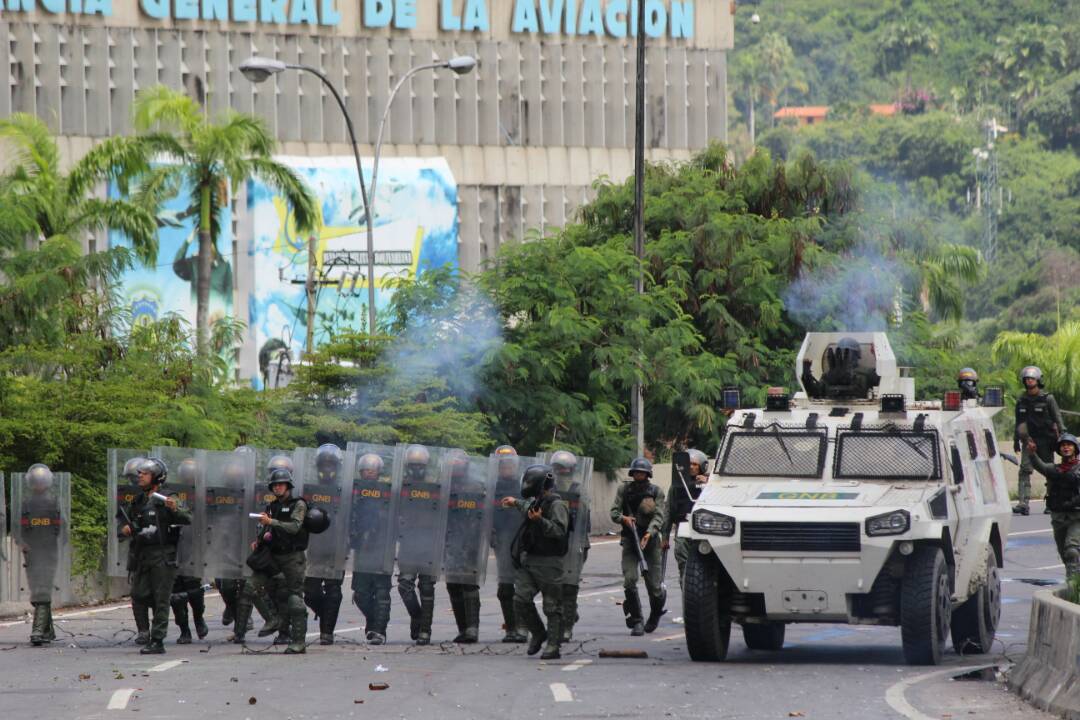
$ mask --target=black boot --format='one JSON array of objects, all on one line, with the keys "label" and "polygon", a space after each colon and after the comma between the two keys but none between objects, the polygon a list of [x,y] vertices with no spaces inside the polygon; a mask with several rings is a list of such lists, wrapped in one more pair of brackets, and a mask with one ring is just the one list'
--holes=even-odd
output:
[{"label": "black boot", "polygon": [[541,657],[542,660],[550,660],[561,658],[560,647],[560,641],[562,633],[561,628],[561,615],[548,616],[547,638],[547,642]]},{"label": "black boot", "polygon": [[32,603],[33,611],[32,629],[30,637],[30,641],[33,646],[40,646],[45,642],[44,637],[46,617],[45,617],[43,603]]},{"label": "black boot", "polygon": [[174,622],[179,630],[180,634],[177,640],[177,644],[189,644],[193,641],[188,620],[187,601],[186,596],[178,598],[174,593],[174,599],[170,603],[173,614]]},{"label": "black boot", "polygon": [[648,618],[645,623],[643,628],[646,633],[652,633],[656,629],[663,614],[667,612],[665,608],[665,597],[654,597],[649,595],[650,609],[650,613]]},{"label": "black boot", "polygon": [[410,617],[410,636],[413,641],[418,641],[421,623],[421,605],[416,593],[414,587],[404,587],[399,580],[398,588],[399,594]]},{"label": "black boot", "polygon": [[201,586],[197,590],[189,592],[189,602],[194,626],[197,636],[201,639],[205,638],[208,634],[208,627],[204,619],[205,611],[205,592]]},{"label": "black boot", "polygon": [[155,654],[165,654],[165,649],[162,640],[158,639],[151,639],[147,645],[140,650],[140,654],[146,655]]},{"label": "black boot", "polygon": [[239,600],[236,606],[234,616],[234,632],[232,638],[232,642],[236,644],[244,644],[250,621],[252,606],[243,600]]},{"label": "black boot", "polygon": [[458,631],[458,635],[454,638],[453,642],[458,643],[462,642],[467,624],[466,621],[466,614],[464,592],[460,585],[447,583],[447,592],[450,602],[452,611]]},{"label": "black boot", "polygon": [[515,600],[515,614],[519,620],[530,633],[527,654],[531,656],[539,652],[541,648],[548,638],[548,633],[533,603],[527,603]]},{"label": "black boot", "polygon": [[625,595],[623,607],[625,618],[626,626],[631,629],[631,636],[640,636],[644,634],[641,605],[636,587],[624,589]]},{"label": "black boot", "polygon": [[150,624],[149,607],[141,602],[132,598],[132,610],[137,632],[135,643],[138,645],[144,646],[150,642]]},{"label": "black boot", "polygon": [[479,587],[474,587],[466,596],[466,627],[460,642],[470,644],[478,642],[479,637],[480,605]]},{"label": "black boot", "polygon": [[430,644],[434,610],[434,583],[429,594],[423,592],[423,585],[421,589],[420,604],[421,608],[419,630],[416,644],[421,645],[426,645]]},{"label": "black boot", "polygon": [[515,612],[514,601],[514,586],[510,583],[499,583],[497,591],[497,595],[503,615],[505,635],[502,640],[503,643],[525,643],[528,639],[527,635],[520,630]]},{"label": "black boot", "polygon": [[340,609],[340,601],[336,603],[330,597],[324,602],[323,613],[319,618],[320,628],[320,644],[325,645],[332,645],[334,642],[334,632]]},{"label": "black boot", "polygon": [[577,620],[577,614],[579,587],[578,585],[563,584],[562,589],[562,611],[560,641],[564,643],[571,641],[574,626]]}]

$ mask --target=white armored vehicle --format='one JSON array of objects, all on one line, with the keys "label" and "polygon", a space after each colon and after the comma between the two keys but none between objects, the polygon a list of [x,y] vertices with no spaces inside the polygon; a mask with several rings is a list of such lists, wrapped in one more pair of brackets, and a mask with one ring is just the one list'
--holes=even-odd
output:
[{"label": "white armored vehicle", "polygon": [[947,393],[941,402],[915,402],[913,379],[900,372],[885,333],[809,333],[796,359],[802,391],[791,398],[772,390],[765,408],[734,410],[711,475],[679,535],[695,541],[684,576],[685,635],[692,660],[715,661],[726,658],[732,622],[741,625],[747,647],[780,650],[787,623],[837,623],[900,626],[904,656],[909,664],[938,664],[950,634],[954,648],[962,654],[989,652],[1000,615],[1000,569],[1012,511],[992,421],[1002,404],[1001,388],[987,388],[984,399],[964,399],[959,391]]}]

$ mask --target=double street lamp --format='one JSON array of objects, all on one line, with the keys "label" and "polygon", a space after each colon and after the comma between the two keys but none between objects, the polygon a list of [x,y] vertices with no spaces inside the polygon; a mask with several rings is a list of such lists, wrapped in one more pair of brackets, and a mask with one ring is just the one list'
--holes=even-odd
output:
[{"label": "double street lamp", "polygon": [[325,74],[318,69],[307,65],[288,63],[275,59],[260,57],[252,57],[240,64],[239,70],[252,83],[260,83],[286,70],[306,71],[318,77],[334,96],[344,116],[354,155],[366,220],[368,307],[368,332],[374,335],[376,328],[374,257],[374,206],[378,168],[384,129],[394,97],[412,75],[425,70],[449,69],[460,76],[470,72],[477,66],[477,59],[469,56],[459,56],[449,60],[430,63],[411,68],[396,84],[388,99],[378,128],[374,156],[370,194],[364,180],[358,145],[352,120],[341,95]]}]

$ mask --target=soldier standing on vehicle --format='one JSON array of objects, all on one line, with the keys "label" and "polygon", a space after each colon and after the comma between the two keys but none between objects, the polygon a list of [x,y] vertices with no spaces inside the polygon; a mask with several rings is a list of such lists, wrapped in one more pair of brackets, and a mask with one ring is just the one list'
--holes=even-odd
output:
[{"label": "soldier standing on vehicle", "polygon": [[[1034,441],[1038,458],[1047,463],[1051,463],[1059,434],[1066,431],[1057,402],[1052,395],[1043,391],[1042,371],[1037,366],[1028,366],[1021,371],[1020,378],[1025,388],[1024,394],[1017,399],[1015,411],[1014,451],[1023,451],[1018,479],[1018,504],[1012,509],[1015,514],[1028,515],[1031,487],[1030,480],[1033,467],[1032,454],[1027,448],[1027,438]],[[1048,505],[1044,512],[1051,512]]]},{"label": "soldier standing on vehicle", "polygon": [[[505,497],[502,502],[503,507],[516,507],[526,518],[514,542],[515,576],[515,616],[531,632],[527,653],[534,656],[547,641],[541,659],[559,659],[560,653],[562,610],[562,584],[565,571],[565,556],[569,548],[569,509],[554,491],[555,475],[551,465],[533,465],[526,469],[522,477],[521,498]],[[544,612],[548,622],[546,629],[535,607],[534,600],[538,592],[542,594]]]},{"label": "soldier standing on vehicle", "polygon": [[355,554],[363,552],[370,546],[374,549],[380,546],[382,537],[386,532],[385,515],[392,506],[389,497],[392,491],[392,484],[388,478],[383,478],[384,461],[378,454],[370,452],[361,456],[357,463],[359,479],[355,486],[362,491],[358,494],[355,489],[351,516],[350,541],[354,551],[354,567],[351,584],[353,601],[364,616],[366,623],[365,630],[367,643],[371,645],[385,644],[391,607],[390,593],[392,582],[392,574],[383,572],[363,572],[354,568],[358,558]]},{"label": "soldier standing on vehicle", "polygon": [[55,632],[52,618],[52,598],[61,549],[60,544],[63,516],[59,501],[53,489],[54,479],[52,471],[46,465],[38,463],[30,467],[23,480],[29,492],[19,509],[20,539],[31,596],[31,603],[34,611],[30,640],[35,647],[55,640]]},{"label": "soldier standing on vehicle", "polygon": [[275,497],[258,519],[261,534],[251,547],[253,554],[262,547],[269,549],[269,556],[245,583],[235,614],[236,641],[241,643],[256,597],[272,586],[282,629],[288,626],[289,642],[285,654],[301,654],[306,652],[307,615],[303,598],[303,590],[306,567],[305,551],[308,543],[308,532],[304,526],[308,506],[302,498],[291,496],[294,486],[292,474],[287,468],[277,468],[270,473],[268,487]]},{"label": "soldier standing on vehicle", "polygon": [[[666,594],[662,586],[662,532],[666,510],[665,496],[661,488],[649,481],[652,476],[652,462],[640,456],[632,462],[629,471],[631,481],[619,487],[610,511],[611,521],[622,524],[622,566],[625,598],[623,607],[626,624],[634,637],[655,630],[665,610]],[[637,588],[640,561],[643,556],[647,569],[645,581],[650,603],[650,614],[643,627],[641,606]]]},{"label": "soldier standing on vehicle", "polygon": [[180,505],[175,496],[163,497],[159,490],[167,481],[168,469],[161,459],[152,457],[146,459],[138,468],[138,484],[142,493],[134,499],[119,531],[122,536],[132,538],[131,554],[136,555],[135,568],[131,591],[133,602],[152,609],[153,613],[149,643],[140,650],[140,654],[164,654],[163,642],[167,634],[171,595],[177,568],[176,554],[181,525],[191,525],[192,517],[190,510]]},{"label": "soldier standing on vehicle", "polygon": [[679,524],[686,522],[695,500],[699,497],[708,480],[707,456],[699,450],[692,449],[687,452],[689,459],[689,472],[685,474],[676,465],[671,490],[671,497],[668,502],[665,522],[662,530],[664,541],[661,549],[666,552],[671,545],[671,534],[675,534],[674,553],[678,568],[680,588],[681,588],[685,565],[694,541],[677,536]]},{"label": "soldier standing on vehicle", "polygon": [[843,398],[866,399],[871,389],[880,385],[881,379],[874,368],[859,367],[862,354],[861,345],[854,338],[846,337],[838,341],[835,348],[830,347],[826,352],[825,359],[826,370],[819,381],[812,374],[812,359],[808,358],[803,359],[802,382],[810,398],[842,399]]},{"label": "soldier standing on vehicle", "polygon": [[1063,433],[1058,440],[1057,448],[1063,462],[1055,466],[1039,457],[1037,443],[1032,437],[1027,440],[1026,450],[1035,468],[1047,478],[1047,488],[1046,503],[1051,513],[1052,529],[1059,554],[1065,567],[1067,581],[1080,575],[1080,444],[1075,436]]},{"label": "soldier standing on vehicle", "polygon": [[967,367],[961,370],[958,374],[957,381],[958,387],[964,400],[978,400],[980,396],[978,389],[978,374],[973,368]]},{"label": "soldier standing on vehicle", "polygon": [[[320,645],[331,645],[334,641],[334,632],[340,610],[344,570],[332,577],[309,576],[304,579],[304,600],[319,622],[320,632]],[[339,505],[343,502],[341,486],[341,473],[344,456],[340,448],[332,444],[324,444],[316,450],[317,481],[305,484],[305,494],[311,490],[310,485],[314,485],[336,498]],[[317,544],[313,541],[309,553],[308,562],[313,572],[318,573],[321,566],[324,573],[329,572],[328,566],[333,564],[329,559],[335,552],[324,543]]]}]

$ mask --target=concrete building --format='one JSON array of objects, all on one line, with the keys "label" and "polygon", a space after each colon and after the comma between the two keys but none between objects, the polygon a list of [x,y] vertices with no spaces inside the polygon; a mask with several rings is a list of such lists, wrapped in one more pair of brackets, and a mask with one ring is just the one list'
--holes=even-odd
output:
[{"label": "concrete building", "polygon": [[[137,91],[159,83],[184,90],[214,113],[230,109],[261,115],[279,139],[281,154],[294,157],[352,157],[343,117],[334,99],[311,73],[285,72],[265,84],[251,84],[237,67],[254,54],[320,68],[343,93],[365,155],[370,158],[379,120],[393,84],[412,66],[459,55],[475,55],[480,66],[470,75],[427,72],[415,75],[393,103],[383,158],[443,158],[453,176],[458,207],[457,258],[462,269],[476,270],[502,243],[565,224],[599,177],[623,181],[633,170],[636,4],[630,0],[0,0],[0,117],[19,111],[38,115],[59,134],[65,159],[80,157],[100,138],[132,132],[132,102]],[[726,53],[732,47],[734,2],[716,0],[645,0],[649,35],[647,148],[651,160],[686,158],[713,139],[726,139]],[[250,224],[241,187],[232,211],[235,309],[244,309],[251,292]],[[240,377],[256,375],[255,339],[241,351]],[[88,249],[105,241],[90,237]]]}]

